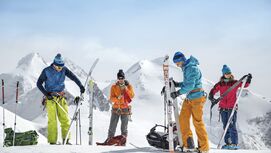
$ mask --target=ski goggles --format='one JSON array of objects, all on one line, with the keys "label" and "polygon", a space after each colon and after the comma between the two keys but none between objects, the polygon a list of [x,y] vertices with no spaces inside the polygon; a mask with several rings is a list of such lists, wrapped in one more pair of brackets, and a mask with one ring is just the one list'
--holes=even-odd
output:
[{"label": "ski goggles", "polygon": [[59,70],[62,70],[63,68],[63,66],[59,66],[55,65],[55,68]]},{"label": "ski goggles", "polygon": [[122,77],[118,77],[118,80],[124,80],[126,78]]}]

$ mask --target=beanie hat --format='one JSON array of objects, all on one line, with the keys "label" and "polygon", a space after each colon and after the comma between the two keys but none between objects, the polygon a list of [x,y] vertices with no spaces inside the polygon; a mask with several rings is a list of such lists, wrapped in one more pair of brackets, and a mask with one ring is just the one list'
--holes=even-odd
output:
[{"label": "beanie hat", "polygon": [[117,74],[117,78],[120,79],[125,79],[125,75],[122,69],[121,68]]},{"label": "beanie hat", "polygon": [[228,73],[232,73],[231,72],[230,68],[226,65],[223,65],[222,72],[223,76],[224,75]]},{"label": "beanie hat", "polygon": [[174,54],[173,61],[174,63],[181,62],[185,62],[186,60],[186,59],[183,53],[179,52],[177,52]]},{"label": "beanie hat", "polygon": [[64,61],[60,53],[59,53],[55,56],[53,64],[57,66],[59,66],[63,67],[64,65]]}]

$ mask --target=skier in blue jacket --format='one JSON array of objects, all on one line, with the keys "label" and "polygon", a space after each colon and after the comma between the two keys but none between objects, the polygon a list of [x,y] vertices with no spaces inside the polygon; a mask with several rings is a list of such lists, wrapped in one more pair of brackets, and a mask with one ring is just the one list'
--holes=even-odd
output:
[{"label": "skier in blue jacket", "polygon": [[[66,76],[72,80],[79,86],[81,94],[85,92],[85,89],[78,78],[66,67],[64,66],[64,62],[62,57],[61,54],[57,54],[55,58],[54,57],[54,62],[48,67],[44,69],[39,77],[37,82],[37,86],[42,93],[43,93],[46,98],[45,105],[46,103],[46,108],[48,116],[48,143],[52,144],[56,144],[57,140],[58,133],[57,126],[57,119],[55,118],[58,118],[61,125],[62,136],[63,142],[67,135],[70,124],[70,120],[68,114],[68,105],[66,100],[64,91],[65,87],[64,81]],[[70,135],[69,133],[68,140],[70,139]],[[66,144],[70,144],[69,140]],[[43,83],[45,83],[44,87]]]}]

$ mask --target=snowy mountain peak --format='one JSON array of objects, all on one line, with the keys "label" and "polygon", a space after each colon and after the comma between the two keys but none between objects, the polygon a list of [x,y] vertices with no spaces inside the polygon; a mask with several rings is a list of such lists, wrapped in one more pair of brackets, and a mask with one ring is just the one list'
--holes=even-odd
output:
[{"label": "snowy mountain peak", "polygon": [[47,65],[45,61],[39,54],[40,53],[31,53],[27,55],[20,60],[17,65],[17,69],[21,69],[26,70],[26,69],[33,68],[32,66],[37,65],[41,66],[45,66]]}]

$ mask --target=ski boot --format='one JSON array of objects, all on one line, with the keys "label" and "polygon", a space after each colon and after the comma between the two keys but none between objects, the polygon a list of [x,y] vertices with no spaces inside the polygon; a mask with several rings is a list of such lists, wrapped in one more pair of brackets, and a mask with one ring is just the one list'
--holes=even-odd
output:
[{"label": "ski boot", "polygon": [[186,147],[182,147],[182,152],[198,152],[198,149],[195,148],[194,141],[192,137],[189,137],[187,140],[187,144],[188,146]]},{"label": "ski boot", "polygon": [[227,145],[223,145],[221,149],[235,150],[236,150],[240,149],[239,145],[238,147],[237,144],[225,144]]},{"label": "ski boot", "polygon": [[[69,141],[69,139],[67,139],[66,145],[72,145]],[[63,143],[61,144],[64,144],[65,140],[66,139],[63,139]]]},{"label": "ski boot", "polygon": [[230,146],[230,150],[236,150],[240,149],[239,145],[238,147],[237,144],[231,144]]}]

